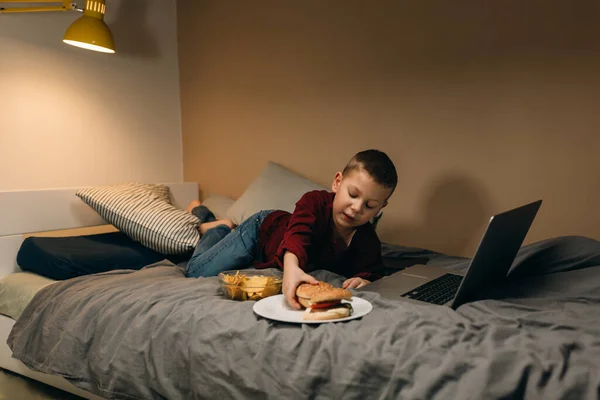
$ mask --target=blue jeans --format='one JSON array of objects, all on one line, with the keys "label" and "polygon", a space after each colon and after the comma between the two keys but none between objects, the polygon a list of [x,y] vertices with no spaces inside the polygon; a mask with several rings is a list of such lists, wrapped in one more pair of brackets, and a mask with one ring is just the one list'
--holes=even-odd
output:
[{"label": "blue jeans", "polygon": [[203,235],[186,267],[185,273],[186,277],[204,277],[215,276],[224,271],[246,267],[258,258],[258,230],[265,217],[273,210],[266,210],[257,213],[250,217],[235,229],[231,230],[225,225],[218,226],[209,230]]}]

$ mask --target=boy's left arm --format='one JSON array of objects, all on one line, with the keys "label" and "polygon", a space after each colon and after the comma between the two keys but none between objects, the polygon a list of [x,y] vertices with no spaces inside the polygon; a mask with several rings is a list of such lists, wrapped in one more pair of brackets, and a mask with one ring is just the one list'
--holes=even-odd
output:
[{"label": "boy's left arm", "polygon": [[[364,271],[366,272],[361,272],[357,274],[353,277],[348,279],[343,283],[342,288],[347,289],[355,288],[359,288],[368,284],[376,280],[380,279],[385,275],[375,272],[368,272]],[[376,271],[379,268],[375,268]]]}]

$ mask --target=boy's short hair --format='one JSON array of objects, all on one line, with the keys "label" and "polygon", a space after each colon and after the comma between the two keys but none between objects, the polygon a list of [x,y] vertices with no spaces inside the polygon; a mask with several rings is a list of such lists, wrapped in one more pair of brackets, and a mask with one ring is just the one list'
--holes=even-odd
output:
[{"label": "boy's short hair", "polygon": [[372,177],[374,181],[386,188],[390,188],[393,192],[397,184],[397,174],[396,169],[393,163],[386,153],[373,149],[358,152],[348,163],[342,173],[345,176],[355,170],[361,169],[367,172]]}]

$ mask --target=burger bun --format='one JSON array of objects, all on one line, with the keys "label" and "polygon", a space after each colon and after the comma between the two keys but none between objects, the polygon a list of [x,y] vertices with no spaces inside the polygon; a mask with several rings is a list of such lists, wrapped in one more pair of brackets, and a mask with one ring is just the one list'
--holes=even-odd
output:
[{"label": "burger bun", "polygon": [[303,315],[303,320],[310,321],[320,321],[337,319],[349,317],[351,314],[350,308],[343,306],[341,307],[336,307],[328,309],[322,310],[307,309]]}]

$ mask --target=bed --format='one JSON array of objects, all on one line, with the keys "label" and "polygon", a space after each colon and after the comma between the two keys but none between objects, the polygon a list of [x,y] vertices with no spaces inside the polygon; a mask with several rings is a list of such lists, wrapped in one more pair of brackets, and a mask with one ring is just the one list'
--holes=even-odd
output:
[{"label": "bed", "polygon": [[[353,293],[373,303],[374,310],[362,318],[342,323],[311,326],[273,322],[252,313],[253,302],[236,302],[223,299],[216,278],[185,279],[181,266],[162,260],[137,271],[119,270],[65,280],[40,289],[16,322],[0,315],[0,366],[87,398],[159,399],[220,398],[396,398],[419,399],[472,398],[596,399],[600,393],[600,242],[584,237],[560,237],[526,246],[521,250],[508,279],[489,292],[488,299],[466,304],[455,311],[445,307],[410,304],[383,298],[366,287]],[[28,226],[19,222],[8,231],[5,226],[0,239],[0,255],[5,274],[15,271],[14,258],[23,232],[101,224],[97,216],[73,207],[72,191],[56,204],[66,210],[57,223]],[[385,244],[382,252],[389,273],[420,262],[460,271],[469,261],[428,250]],[[195,197],[196,185],[181,184],[180,205]],[[316,278],[340,285],[344,277],[324,271],[314,271]],[[17,195],[10,203],[11,214],[21,212],[22,204]],[[244,207],[236,204],[241,215],[256,206],[256,197]],[[0,210],[7,210],[7,201],[2,192]],[[35,219],[43,222],[43,211]],[[256,193],[268,193],[263,186]]]},{"label": "bed", "polygon": [[[53,189],[0,192],[0,211],[2,224],[0,224],[0,279],[17,272],[22,272],[16,262],[16,256],[24,239],[29,235],[48,236],[58,236],[81,235],[110,232],[115,232],[115,228],[111,226],[92,209],[82,202],[75,195],[82,187]],[[89,399],[97,399],[101,397],[78,388],[60,376],[45,374],[34,371],[12,357],[12,352],[5,343],[16,320],[0,313],[0,368],[5,369]],[[194,183],[173,183],[168,184],[173,204],[183,209],[189,202],[198,198],[198,185]],[[42,286],[45,280],[41,279],[35,282],[43,282],[32,289],[32,294]]]}]

